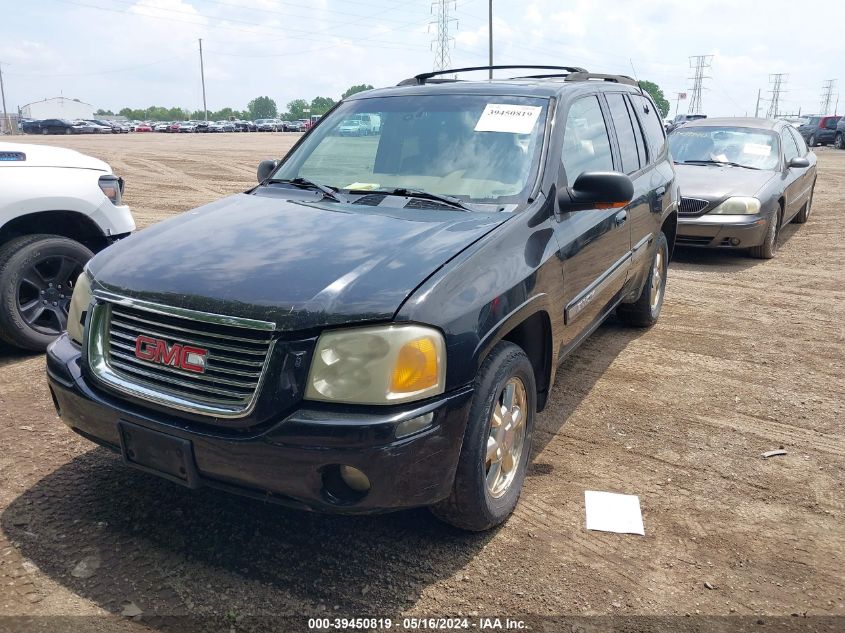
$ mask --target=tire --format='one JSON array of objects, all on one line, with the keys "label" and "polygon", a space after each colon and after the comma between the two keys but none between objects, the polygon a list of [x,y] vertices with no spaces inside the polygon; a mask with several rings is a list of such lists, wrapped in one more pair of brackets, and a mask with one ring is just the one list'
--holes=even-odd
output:
[{"label": "tire", "polygon": [[42,128],[41,130],[41,134],[43,135],[47,135],[49,134],[49,130],[46,128]]},{"label": "tire", "polygon": [[808,140],[808,146],[810,147],[814,147],[817,145],[816,140],[815,134],[811,134]]},{"label": "tire", "polygon": [[845,150],[845,138],[842,133],[837,133],[835,137],[834,144],[834,148],[841,150]]},{"label": "tire", "polygon": [[69,129],[71,128],[65,128],[64,133],[65,135],[69,135],[73,132]]},{"label": "tire", "polygon": [[658,237],[654,254],[651,261],[648,276],[639,297],[636,302],[628,304],[621,304],[617,310],[618,317],[627,325],[646,328],[654,325],[657,321],[661,312],[665,294],[665,288],[668,275],[669,252],[667,237],[661,232]]},{"label": "tire", "polygon": [[89,249],[74,240],[54,235],[39,234],[15,238],[0,248],[0,338],[13,345],[27,350],[42,351],[66,328],[67,312],[76,278],[84,265],[94,255]]},{"label": "tire", "polygon": [[811,213],[814,194],[815,182],[811,189],[810,195],[807,202],[798,214],[793,218],[792,222],[796,224],[803,224],[807,222]]},{"label": "tire", "polygon": [[[503,341],[496,345],[484,361],[476,376],[474,384],[475,390],[451,493],[448,498],[430,507],[431,512],[439,519],[458,528],[470,531],[484,531],[503,523],[516,507],[523,484],[530,453],[536,406],[536,387],[532,365],[523,350],[512,343]],[[507,396],[506,392],[511,394],[512,410],[505,413],[501,408]],[[491,442],[498,447],[492,461],[488,458]],[[500,407],[498,417],[499,425],[494,425],[494,407]],[[512,464],[508,471],[503,468],[507,460]],[[520,413],[514,421],[512,414],[516,412]],[[512,458],[502,457],[502,451]],[[508,435],[505,430],[517,431]],[[492,438],[497,435],[498,443]]]},{"label": "tire", "polygon": [[749,254],[753,257],[759,259],[771,259],[775,256],[778,247],[779,225],[783,210],[782,208],[778,213],[774,214],[770,219],[764,239],[763,244],[749,248]]}]

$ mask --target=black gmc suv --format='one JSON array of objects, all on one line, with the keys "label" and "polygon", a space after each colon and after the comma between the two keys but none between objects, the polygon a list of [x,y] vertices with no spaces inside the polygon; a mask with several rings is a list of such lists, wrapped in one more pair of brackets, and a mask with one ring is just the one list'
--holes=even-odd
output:
[{"label": "black gmc suv", "polygon": [[[490,81],[460,81],[438,77],[477,68],[421,74],[394,87],[359,93],[341,102],[297,143],[284,160],[261,163],[258,187],[164,221],[108,248],[90,261],[73,294],[68,331],[49,348],[47,373],[58,414],[74,431],[121,454],[126,464],[191,487],[208,486],[309,509],[357,514],[429,505],[437,516],[464,529],[485,530],[505,520],[517,503],[529,458],[536,411],[543,410],[558,364],[614,311],[632,326],[648,327],[659,318],[675,235],[679,192],[657,108],[629,77],[592,74],[580,68],[496,66],[496,70],[527,67],[543,74]],[[348,119],[365,114],[381,123],[376,135],[342,136],[335,132]]]}]

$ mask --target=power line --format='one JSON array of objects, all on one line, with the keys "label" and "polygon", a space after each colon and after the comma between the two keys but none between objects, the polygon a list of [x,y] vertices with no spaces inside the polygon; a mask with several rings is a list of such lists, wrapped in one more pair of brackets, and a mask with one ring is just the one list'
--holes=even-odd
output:
[{"label": "power line", "polygon": [[694,76],[690,78],[693,82],[691,90],[692,95],[688,109],[688,114],[700,114],[702,110],[702,95],[704,79],[708,79],[712,77],[704,74],[705,70],[712,67],[712,63],[713,55],[690,56],[690,67],[694,69]]},{"label": "power line", "polygon": [[830,108],[833,102],[833,95],[836,84],[836,79],[829,79],[824,82],[822,90],[823,90],[820,105],[819,115],[825,115],[830,113]]},{"label": "power line", "polygon": [[432,11],[436,11],[436,18],[432,25],[436,25],[437,33],[436,37],[432,42],[432,47],[435,51],[434,64],[434,70],[443,70],[451,67],[450,49],[454,42],[454,38],[450,37],[450,29],[453,23],[457,28],[457,19],[450,17],[450,10],[457,8],[455,0],[436,0],[432,5]]},{"label": "power line", "polygon": [[771,94],[767,117],[771,119],[778,118],[780,111],[780,105],[783,95],[786,91],[784,87],[787,81],[788,75],[784,73],[770,74],[770,83],[772,87],[769,92]]}]

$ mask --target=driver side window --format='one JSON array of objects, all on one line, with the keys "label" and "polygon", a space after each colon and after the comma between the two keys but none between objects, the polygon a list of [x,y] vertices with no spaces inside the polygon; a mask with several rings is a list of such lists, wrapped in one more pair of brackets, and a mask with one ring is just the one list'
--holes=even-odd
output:
[{"label": "driver side window", "polygon": [[791,160],[799,155],[799,151],[794,139],[787,129],[781,132],[784,155],[785,162],[788,164]]},{"label": "driver side window", "polygon": [[590,171],[613,171],[614,169],[607,126],[597,97],[593,95],[579,99],[570,106],[565,125],[562,161],[568,185],[572,186],[577,178],[583,173]]}]

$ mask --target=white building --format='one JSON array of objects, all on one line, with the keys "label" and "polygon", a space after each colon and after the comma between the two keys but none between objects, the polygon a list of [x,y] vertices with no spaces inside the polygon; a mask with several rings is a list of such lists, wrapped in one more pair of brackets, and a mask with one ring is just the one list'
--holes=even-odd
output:
[{"label": "white building", "polygon": [[21,117],[26,118],[40,120],[41,119],[50,119],[55,118],[73,120],[94,118],[94,106],[80,101],[76,99],[70,99],[62,97],[55,97],[32,103],[26,105],[21,108]]}]

